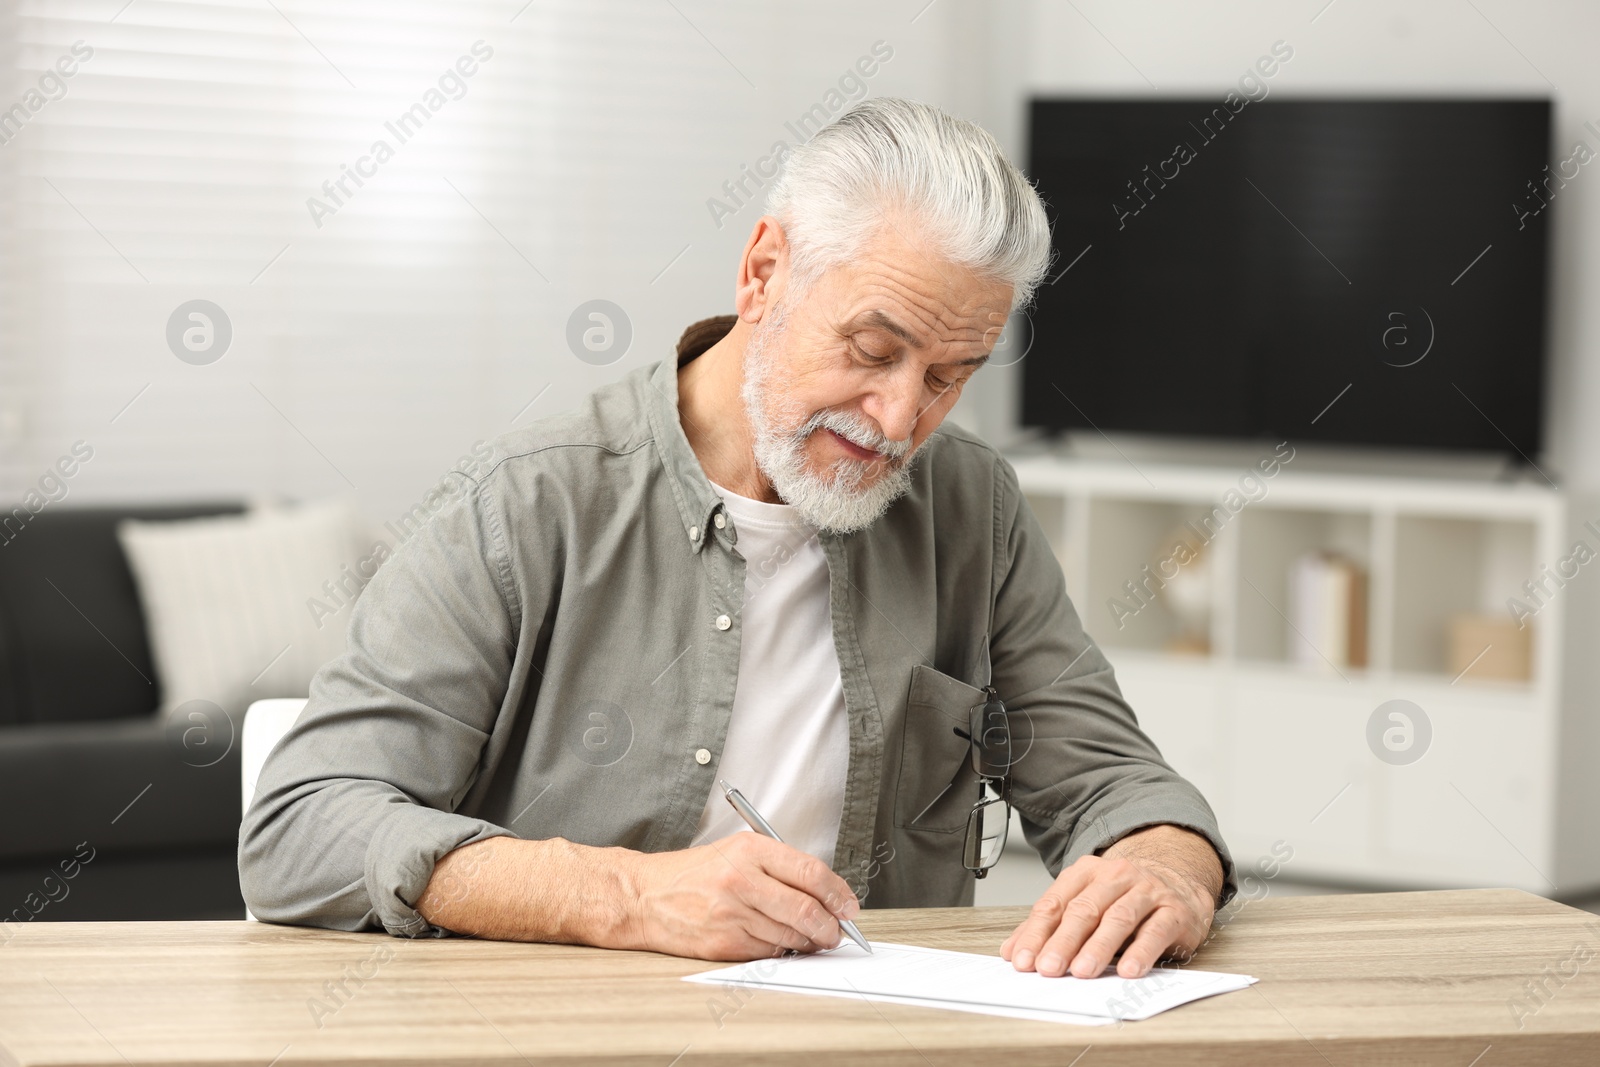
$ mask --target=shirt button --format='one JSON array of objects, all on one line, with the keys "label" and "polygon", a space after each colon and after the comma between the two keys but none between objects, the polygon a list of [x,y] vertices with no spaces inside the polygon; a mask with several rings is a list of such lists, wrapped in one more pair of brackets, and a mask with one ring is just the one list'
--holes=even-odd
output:
[{"label": "shirt button", "polygon": [[731,627],[731,619],[727,614],[721,614],[715,620],[715,625],[718,630],[725,631]]},{"label": "shirt button", "polygon": [[695,753],[694,757],[697,763],[703,766],[709,763],[711,758],[711,754],[707,748],[700,748]]},{"label": "shirt button", "polygon": [[726,528],[727,523],[725,515],[719,512],[714,517],[714,524],[718,530]]},{"label": "shirt button", "polygon": [[699,530],[698,526],[691,526],[688,531],[691,541],[699,541]]}]

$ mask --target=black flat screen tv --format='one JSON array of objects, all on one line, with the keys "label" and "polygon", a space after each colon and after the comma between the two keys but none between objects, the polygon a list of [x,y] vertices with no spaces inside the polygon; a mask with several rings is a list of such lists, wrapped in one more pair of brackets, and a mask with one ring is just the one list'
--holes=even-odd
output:
[{"label": "black flat screen tv", "polygon": [[1056,259],[1031,312],[1031,337],[1022,369],[1022,422],[1045,430],[1330,442],[1412,449],[1500,452],[1532,463],[1542,444],[1548,208],[1561,197],[1562,175],[1579,164],[1549,156],[1550,102],[1542,99],[1265,99],[1234,110],[1217,98],[1193,99],[1035,99],[1031,105],[1029,170],[1051,214]]}]

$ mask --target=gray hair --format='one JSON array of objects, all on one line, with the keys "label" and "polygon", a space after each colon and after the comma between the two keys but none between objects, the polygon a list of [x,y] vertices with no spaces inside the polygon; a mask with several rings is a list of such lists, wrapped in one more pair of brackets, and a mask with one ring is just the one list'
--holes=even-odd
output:
[{"label": "gray hair", "polygon": [[908,219],[943,256],[983,276],[1011,284],[1013,310],[1026,307],[1047,270],[1051,254],[1049,226],[1041,200],[1031,184],[1005,156],[994,137],[980,127],[923,103],[891,98],[863,100],[791,153],[768,193],[767,210],[785,229],[796,287],[802,291],[829,268],[852,258],[894,212]]}]

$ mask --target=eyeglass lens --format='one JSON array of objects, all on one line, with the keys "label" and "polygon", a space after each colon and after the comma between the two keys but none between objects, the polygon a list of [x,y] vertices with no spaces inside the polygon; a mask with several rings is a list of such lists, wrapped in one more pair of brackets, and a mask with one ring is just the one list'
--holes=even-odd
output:
[{"label": "eyeglass lens", "polygon": [[1006,842],[1009,823],[1009,805],[1003,798],[994,797],[980,802],[969,815],[965,846],[965,866],[970,870],[987,870],[997,862]]}]

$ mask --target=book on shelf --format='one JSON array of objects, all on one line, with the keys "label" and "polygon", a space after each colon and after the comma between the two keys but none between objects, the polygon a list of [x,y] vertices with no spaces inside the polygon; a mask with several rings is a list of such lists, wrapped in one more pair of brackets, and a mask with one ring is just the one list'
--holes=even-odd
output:
[{"label": "book on shelf", "polygon": [[1302,555],[1293,562],[1289,582],[1290,618],[1292,629],[1289,638],[1292,662],[1308,668],[1325,671],[1346,667],[1360,668],[1367,665],[1367,573],[1358,563],[1333,552],[1317,551]]}]

